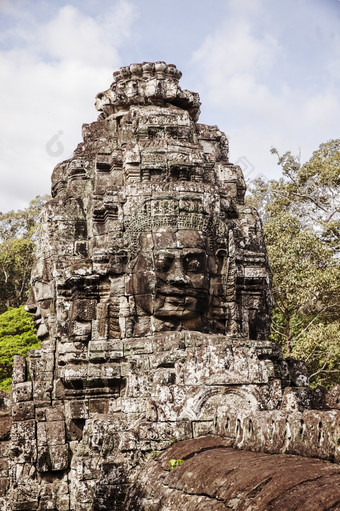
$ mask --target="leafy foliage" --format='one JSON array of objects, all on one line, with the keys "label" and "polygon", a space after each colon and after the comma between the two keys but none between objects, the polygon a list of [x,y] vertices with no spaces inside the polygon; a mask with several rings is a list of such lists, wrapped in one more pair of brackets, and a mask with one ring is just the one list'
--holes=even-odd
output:
[{"label": "leafy foliage", "polygon": [[34,259],[35,245],[32,240],[24,238],[3,241],[0,245],[0,296],[1,300],[0,307],[0,311],[4,311],[9,306],[17,307],[25,302],[29,285],[30,275]]},{"label": "leafy foliage", "polygon": [[302,165],[289,151],[281,157],[275,148],[271,151],[278,156],[278,162],[282,167],[282,179],[266,182],[260,179],[251,183],[249,203],[258,208],[263,220],[268,254],[273,273],[273,291],[276,307],[274,311],[271,338],[282,344],[285,354],[304,360],[310,372],[313,385],[321,384],[330,385],[340,382],[340,259],[339,255],[340,241],[340,140],[332,140],[320,146],[308,162]]},{"label": "leafy foliage", "polygon": [[313,383],[313,386],[321,384],[329,387],[340,382],[339,359],[340,361],[340,320],[328,323],[321,322],[310,325],[308,331],[302,331],[299,340],[295,347],[294,352],[295,357],[306,361],[308,366]]},{"label": "leafy foliage", "polygon": [[283,168],[283,177],[273,189],[276,199],[272,207],[284,206],[289,207],[291,212],[303,220],[305,225],[317,229],[328,227],[333,224],[339,234],[340,222],[340,150],[340,138],[320,145],[319,149],[313,153],[312,158],[303,165],[288,152],[280,157],[276,149],[272,149],[272,153],[277,154],[279,158],[278,162]]},{"label": "leafy foliage", "polygon": [[48,194],[43,196],[38,196],[30,202],[30,203],[27,209],[15,211],[11,211],[4,213],[0,213],[0,241],[22,238],[32,238],[35,236],[37,229],[38,218],[43,205],[48,201],[50,197]]},{"label": "leafy foliage", "polygon": [[26,301],[28,292],[30,275],[34,259],[35,241],[37,234],[37,222],[40,211],[49,196],[37,196],[30,204],[28,208],[16,212],[12,211],[5,213],[0,213],[0,313],[5,311],[9,307],[17,307]]},{"label": "leafy foliage", "polygon": [[4,390],[9,390],[11,379],[13,364],[13,355],[19,355],[26,356],[28,351],[32,349],[36,349],[40,347],[40,342],[35,333],[35,329],[31,313],[25,312],[24,305],[17,308],[10,308],[4,313],[0,315],[0,388]]}]

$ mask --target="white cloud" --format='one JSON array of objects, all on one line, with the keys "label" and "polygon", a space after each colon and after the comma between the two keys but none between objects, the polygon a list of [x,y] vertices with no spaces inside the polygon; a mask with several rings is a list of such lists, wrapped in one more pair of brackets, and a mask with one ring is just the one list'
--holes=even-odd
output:
[{"label": "white cloud", "polygon": [[[202,68],[202,74],[205,78],[202,85],[205,95],[208,99],[209,103],[223,109],[230,115],[237,117],[237,123],[251,115],[262,116],[265,111],[279,111],[278,99],[271,93],[267,79],[275,62],[279,58],[281,50],[278,42],[272,34],[266,33],[258,35],[254,35],[249,10],[245,14],[242,2],[238,10],[236,2],[233,10],[234,16],[223,22],[216,32],[208,37],[194,54],[193,59],[196,66]],[[259,15],[260,4],[259,0],[256,4],[256,15]]]},{"label": "white cloud", "polygon": [[[339,47],[335,43],[339,18],[332,17],[332,13],[313,0],[302,0],[297,4],[291,0],[279,5],[263,0],[237,2],[232,0],[225,19],[215,26],[193,55],[193,64],[201,69],[201,95],[204,99],[203,112],[213,108],[221,129],[226,129],[230,140],[231,158],[235,160],[246,155],[256,169],[256,173],[265,173],[269,178],[279,174],[275,159],[269,153],[270,146],[276,146],[281,152],[289,150],[297,154],[301,148],[302,158],[308,158],[321,142],[338,136],[338,121],[340,113],[340,102],[339,98],[340,80],[339,72],[333,62],[339,60]],[[327,21],[328,25],[327,32],[323,28]],[[328,31],[335,32],[331,38]]]},{"label": "white cloud", "polygon": [[324,91],[324,93],[316,94],[306,99],[304,106],[304,116],[305,122],[313,125],[318,124],[324,126],[331,122],[336,112],[339,112],[339,99],[332,92],[328,91]]},{"label": "white cloud", "polygon": [[133,15],[132,10],[129,4],[122,2],[114,9],[107,12],[105,18],[102,16],[101,22],[94,18],[80,13],[78,9],[70,5],[63,6],[56,17],[40,29],[39,43],[43,42],[45,51],[54,59],[71,62],[79,62],[97,67],[100,62],[102,66],[109,65],[118,60],[118,53],[116,46],[120,44],[121,40],[127,36],[127,32],[126,27],[129,27],[129,22]]},{"label": "white cloud", "polygon": [[[25,207],[30,199],[39,194],[48,193],[50,189],[50,176],[54,166],[61,160],[69,157],[81,139],[81,123],[94,121],[97,116],[94,106],[95,95],[109,86],[112,80],[112,72],[121,65],[120,49],[134,20],[134,13],[129,2],[121,1],[100,14],[100,19],[88,16],[69,4],[61,8],[54,17],[39,25],[33,15],[28,13],[24,24],[22,11],[17,26],[8,29],[8,37],[12,37],[15,30],[19,42],[14,49],[0,51],[0,67],[2,71],[0,94],[3,99],[0,132],[1,159],[0,164],[0,211]],[[54,156],[46,152],[46,145],[56,134],[63,147],[62,154]]]},{"label": "white cloud", "polygon": [[265,72],[270,67],[272,63],[278,48],[278,44],[274,37],[268,34],[264,34],[261,38],[255,37],[251,32],[251,24],[248,20],[242,19],[226,20],[214,35],[208,37],[201,47],[194,56],[194,60],[199,61],[206,61],[207,67],[213,72],[212,79],[224,79],[225,75],[231,76],[235,73]]}]

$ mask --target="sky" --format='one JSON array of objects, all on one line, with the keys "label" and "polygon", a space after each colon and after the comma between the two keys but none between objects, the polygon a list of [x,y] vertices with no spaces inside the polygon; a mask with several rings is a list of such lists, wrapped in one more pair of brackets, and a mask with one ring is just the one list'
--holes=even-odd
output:
[{"label": "sky", "polygon": [[57,163],[70,157],[81,138],[81,124],[95,121],[98,114],[93,105],[96,94],[107,89],[113,80],[112,72],[133,62],[162,61],[175,64],[182,72],[181,87],[199,93],[202,104],[199,122],[216,125],[227,135],[230,145],[230,160],[241,166],[247,178],[277,179],[280,175],[277,157],[269,152],[275,146],[281,154],[289,150],[303,162],[309,159],[321,143],[339,137],[340,101],[340,0],[192,0],[54,0],[0,0],[0,212],[25,208],[35,196],[50,193],[50,176]]}]

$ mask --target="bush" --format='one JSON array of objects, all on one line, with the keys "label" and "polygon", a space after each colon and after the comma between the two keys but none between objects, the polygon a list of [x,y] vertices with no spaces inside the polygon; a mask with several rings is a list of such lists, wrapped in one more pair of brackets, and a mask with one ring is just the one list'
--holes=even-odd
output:
[{"label": "bush", "polygon": [[29,350],[40,348],[40,341],[37,337],[31,313],[26,312],[24,306],[16,308],[10,308],[0,316],[0,389],[8,391],[11,385],[13,365],[13,355],[21,355],[26,357]]}]

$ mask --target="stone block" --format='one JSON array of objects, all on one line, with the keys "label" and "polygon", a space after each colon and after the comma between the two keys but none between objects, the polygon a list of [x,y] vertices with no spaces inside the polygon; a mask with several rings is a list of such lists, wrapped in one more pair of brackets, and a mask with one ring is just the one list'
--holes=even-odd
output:
[{"label": "stone block", "polygon": [[60,375],[65,387],[70,388],[83,388],[86,384],[87,379],[88,380],[88,366],[81,366],[73,365],[71,366],[66,366],[64,369],[63,366],[60,370]]},{"label": "stone block", "polygon": [[24,421],[14,422],[12,425],[11,435],[11,439],[13,443],[19,443],[29,439],[34,442],[36,435],[35,436],[36,430],[36,424],[34,420],[28,420]]},{"label": "stone block", "polygon": [[121,375],[120,368],[120,364],[112,364],[98,365],[92,364],[88,366],[88,372],[85,384],[90,387],[93,386],[104,386],[113,381],[120,379]]},{"label": "stone block", "polygon": [[215,433],[214,432],[214,426],[213,421],[193,421],[192,424],[193,438],[196,438]]},{"label": "stone block", "polygon": [[90,339],[91,335],[92,324],[91,321],[87,321],[83,320],[85,321],[72,321],[70,325],[70,336],[74,337],[77,340],[82,341],[86,341]]},{"label": "stone block", "polygon": [[10,440],[8,439],[9,440],[4,440],[0,441],[0,457],[4,457],[5,458],[10,456]]},{"label": "stone block", "polygon": [[73,318],[77,321],[88,321],[96,319],[96,310],[97,304],[96,300],[92,299],[76,299],[73,304]]},{"label": "stone block", "polygon": [[297,387],[308,386],[309,379],[306,366],[303,361],[297,360],[291,357],[287,357],[286,361],[288,365],[289,374],[292,385]]},{"label": "stone block", "polygon": [[[37,301],[41,301],[45,300],[52,299],[54,298],[54,294],[53,283],[39,281],[36,282],[35,297]],[[48,280],[48,275],[45,274],[46,269],[44,269],[42,273],[43,273],[44,278],[45,276]]]},{"label": "stone block", "polygon": [[195,385],[199,383],[210,385],[214,384],[227,385],[235,384],[268,383],[268,375],[263,371],[263,367],[254,352],[249,348],[246,355],[245,350],[241,351],[237,345],[233,347],[223,346],[205,346],[197,350],[191,355],[188,353],[186,362],[178,367],[179,378],[183,380],[187,385]]},{"label": "stone block", "polygon": [[1,417],[0,420],[0,442],[3,442],[9,439],[11,430],[12,422],[12,418],[10,417]]},{"label": "stone block", "polygon": [[15,511],[32,511],[36,509],[38,509],[38,499],[32,499],[25,495],[20,496],[22,497],[16,496],[15,500],[13,500],[12,505],[12,510]]},{"label": "stone block", "polygon": [[104,414],[108,413],[109,407],[109,401],[106,397],[106,399],[89,399],[89,413],[92,414]]},{"label": "stone block", "polygon": [[124,353],[125,356],[138,355],[145,354],[149,354],[153,352],[153,347],[151,339],[145,338],[139,339],[127,339],[123,341]]},{"label": "stone block", "polygon": [[34,420],[27,420],[23,421],[13,422],[11,433],[11,443],[10,447],[11,451],[11,456],[15,458],[16,463],[20,465],[26,462],[32,463],[36,457],[36,425]]},{"label": "stone block", "polygon": [[73,363],[77,364],[81,362],[86,362],[88,357],[87,349],[87,345],[82,342],[73,342],[69,343],[64,343],[59,346],[58,353],[58,365],[64,365]]},{"label": "stone block", "polygon": [[172,350],[168,352],[155,353],[149,357],[150,363],[150,369],[161,368],[161,367],[168,368],[175,368],[176,362],[183,363],[187,356],[186,350]]},{"label": "stone block", "polygon": [[62,405],[54,405],[56,406],[46,408],[45,417],[46,415],[46,421],[60,421],[64,420],[64,415],[65,417],[64,410],[64,406]]},{"label": "stone block", "polygon": [[129,398],[125,398],[122,404],[122,409],[123,413],[130,414],[142,414],[146,412],[147,407],[147,403],[146,399],[138,398],[133,399]]},{"label": "stone block", "polygon": [[1,479],[1,478],[5,478],[8,477],[9,462],[8,459],[1,459],[0,457],[0,481]]},{"label": "stone block", "polygon": [[88,479],[83,480],[77,483],[75,488],[72,488],[71,499],[71,509],[75,509],[75,511],[87,511],[87,510],[91,511],[92,502],[93,494],[96,483],[94,480]]},{"label": "stone block", "polygon": [[39,472],[49,472],[66,470],[69,465],[69,450],[68,445],[55,445],[47,446],[48,445],[38,447],[37,468]]},{"label": "stone block", "polygon": [[54,421],[50,422],[37,422],[37,440],[38,446],[47,445],[45,444],[52,445],[61,445],[65,444],[65,421]]},{"label": "stone block", "polygon": [[286,410],[290,412],[297,411],[302,411],[310,408],[313,400],[313,395],[312,390],[308,387],[286,387],[283,394],[281,406],[281,410]]},{"label": "stone block", "polygon": [[51,400],[52,382],[50,378],[48,380],[44,380],[42,375],[42,379],[37,380],[33,381],[33,393],[34,403],[37,405],[49,405]]},{"label": "stone block", "polygon": [[111,361],[120,361],[123,357],[123,344],[121,340],[96,341],[94,340],[89,342],[88,349],[88,356],[90,362]]},{"label": "stone block", "polygon": [[32,399],[32,382],[26,382],[24,383],[20,383],[13,385],[12,390],[13,401],[15,402],[28,401]]},{"label": "stone block", "polygon": [[152,371],[152,376],[153,384],[159,386],[165,390],[166,391],[168,386],[173,385],[176,383],[176,374],[175,370],[172,366],[172,364],[169,364],[169,367],[160,367]]},{"label": "stone block", "polygon": [[19,421],[31,419],[34,419],[35,415],[35,410],[33,402],[27,402],[23,401],[23,402],[14,403],[12,409],[12,417],[14,421]]},{"label": "stone block", "polygon": [[87,419],[89,415],[89,404],[87,399],[83,400],[65,401],[65,414],[67,418],[74,419]]},{"label": "stone block", "polygon": [[5,496],[7,493],[9,487],[10,481],[11,480],[7,477],[0,477],[0,496]]},{"label": "stone block", "polygon": [[78,457],[76,463],[76,472],[78,477],[80,481],[96,479],[99,477],[102,460],[99,456],[93,456],[91,457]]},{"label": "stone block", "polygon": [[326,397],[325,398],[326,404],[329,408],[336,409],[340,410],[340,385],[335,385],[330,391],[326,393]]},{"label": "stone block", "polygon": [[13,360],[12,384],[16,384],[25,382],[26,380],[26,361],[24,357],[20,355],[14,355]]},{"label": "stone block", "polygon": [[36,378],[40,378],[42,372],[53,372],[54,368],[54,353],[46,353],[39,357],[30,357],[28,362],[29,366],[29,370],[30,374]]},{"label": "stone block", "polygon": [[70,505],[70,496],[68,495],[57,495],[56,498],[56,509],[59,511],[69,511],[71,510]]}]

